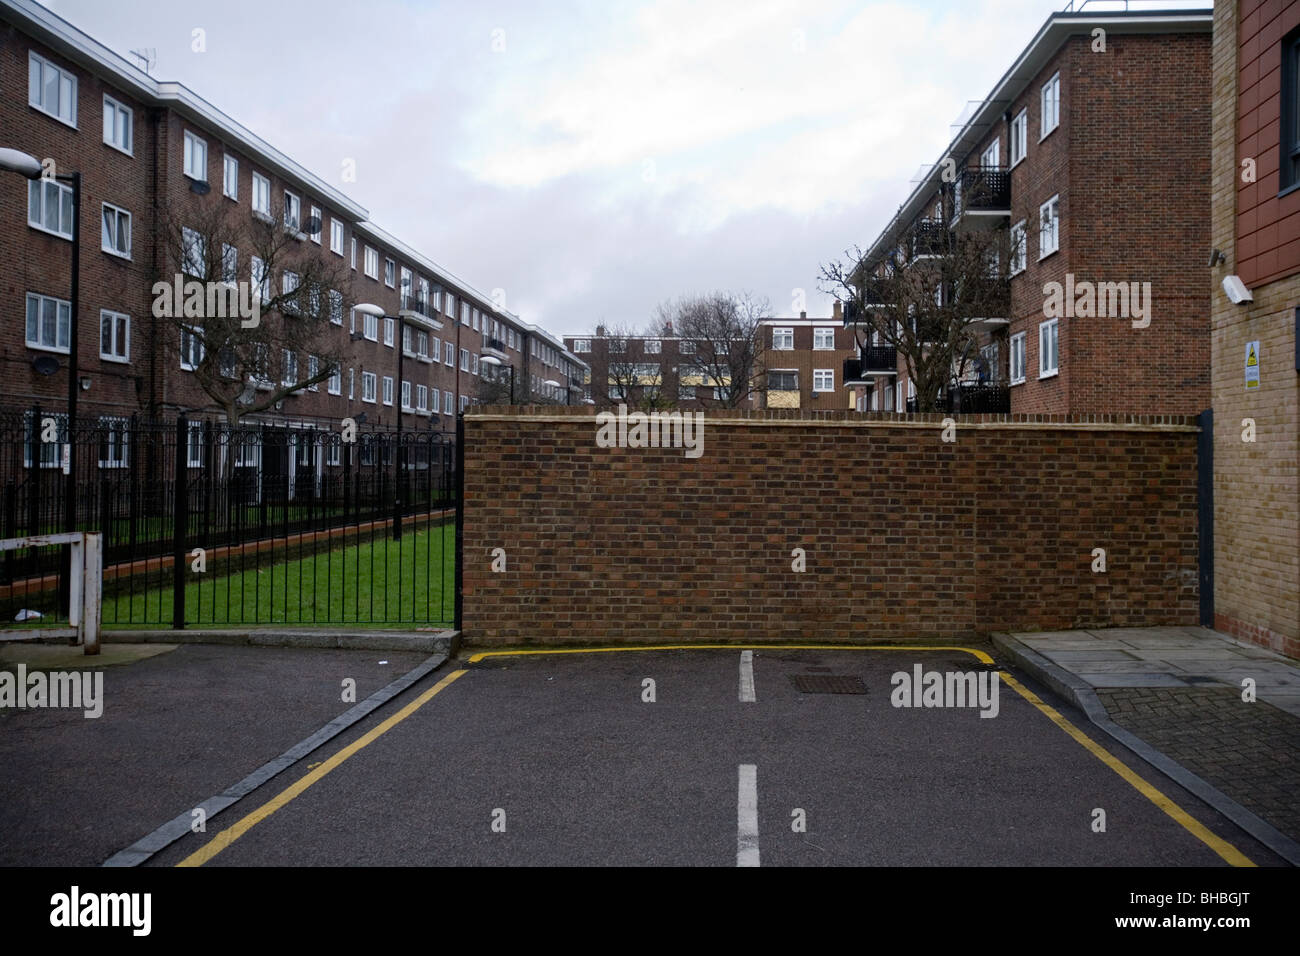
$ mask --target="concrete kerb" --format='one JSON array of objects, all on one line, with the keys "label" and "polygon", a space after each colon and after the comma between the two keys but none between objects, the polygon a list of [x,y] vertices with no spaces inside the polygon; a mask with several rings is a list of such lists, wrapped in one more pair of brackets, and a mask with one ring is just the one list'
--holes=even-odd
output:
[{"label": "concrete kerb", "polygon": [[146,630],[112,630],[102,632],[102,643],[131,643],[206,644],[363,650],[415,651],[429,654],[438,653],[455,656],[460,648],[460,632],[455,630],[418,631],[360,630],[349,631],[318,629],[273,628],[248,628],[244,629]]},{"label": "concrete kerb", "polygon": [[1261,843],[1293,865],[1300,866],[1300,844],[1154,747],[1112,721],[1091,686],[1077,676],[1057,665],[1008,634],[995,632],[991,639],[996,648],[1014,661],[1017,666],[1081,709],[1094,725],[1179,785],[1225,816]]}]

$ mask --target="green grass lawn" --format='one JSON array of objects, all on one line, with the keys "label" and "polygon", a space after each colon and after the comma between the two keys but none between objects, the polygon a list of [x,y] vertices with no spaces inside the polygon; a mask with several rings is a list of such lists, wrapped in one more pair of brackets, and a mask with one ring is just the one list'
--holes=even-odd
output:
[{"label": "green grass lawn", "polygon": [[[253,555],[244,556],[245,570],[228,574],[198,574],[186,567],[186,622],[198,625],[290,624],[295,625],[380,624],[451,625],[454,609],[455,524],[449,522],[417,531],[407,529],[401,542],[394,542],[382,527],[362,543],[272,564],[263,554],[261,568],[252,568]],[[173,589],[165,587],[144,592],[105,594],[102,621],[104,627],[171,626]]]}]

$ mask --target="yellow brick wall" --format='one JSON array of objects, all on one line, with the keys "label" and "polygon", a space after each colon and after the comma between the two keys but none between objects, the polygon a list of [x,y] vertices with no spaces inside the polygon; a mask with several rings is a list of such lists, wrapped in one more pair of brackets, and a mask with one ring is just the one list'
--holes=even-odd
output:
[{"label": "yellow brick wall", "polygon": [[[1296,480],[1300,460],[1300,383],[1295,367],[1294,309],[1300,305],[1300,274],[1253,289],[1254,303],[1248,306],[1231,305],[1221,287],[1223,277],[1234,272],[1238,259],[1236,246],[1237,106],[1237,4],[1232,0],[1215,5],[1215,34],[1213,50],[1212,244],[1226,254],[1228,262],[1208,272],[1212,286],[1211,324],[1212,402],[1214,411],[1215,577],[1216,627],[1293,656],[1300,656],[1300,483]],[[1260,340],[1260,387],[1246,390],[1244,367],[1246,342]],[[1254,419],[1256,442],[1243,442],[1243,420]]]}]

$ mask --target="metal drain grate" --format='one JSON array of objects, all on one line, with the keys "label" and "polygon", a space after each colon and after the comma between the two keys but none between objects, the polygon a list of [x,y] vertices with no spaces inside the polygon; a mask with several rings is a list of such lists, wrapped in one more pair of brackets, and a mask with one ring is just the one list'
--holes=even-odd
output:
[{"label": "metal drain grate", "polygon": [[789,676],[796,689],[805,694],[838,694],[865,695],[867,690],[858,677],[850,675],[797,674]]}]

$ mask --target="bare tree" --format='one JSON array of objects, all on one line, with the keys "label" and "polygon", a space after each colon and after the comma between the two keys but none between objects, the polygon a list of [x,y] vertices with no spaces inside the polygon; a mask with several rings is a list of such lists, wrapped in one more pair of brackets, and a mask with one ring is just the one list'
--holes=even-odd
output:
[{"label": "bare tree", "polygon": [[319,384],[343,366],[347,339],[340,329],[343,313],[351,305],[342,293],[352,284],[342,259],[325,254],[292,223],[286,223],[283,207],[273,208],[271,216],[243,212],[220,201],[180,216],[166,212],[163,225],[165,262],[173,271],[155,285],[154,313],[162,322],[162,346],[192,372],[195,382],[234,426],[244,417],[270,408],[288,395]]},{"label": "bare tree", "polygon": [[[1025,234],[1019,234],[1015,250],[1008,229],[950,231],[945,218],[917,221],[904,231],[897,246],[884,256],[870,262],[859,247],[820,269],[821,288],[845,302],[845,315],[878,344],[895,347],[915,388],[918,410],[939,409],[942,392],[965,378],[975,357],[980,320],[1009,317],[1009,277],[1017,258],[1024,255]],[[860,337],[859,345],[870,344]]]},{"label": "bare tree", "polygon": [[[667,395],[664,389],[665,377],[660,358],[645,351],[646,336],[629,323],[619,323],[612,325],[598,324],[593,341],[604,342],[605,370],[605,381],[593,381],[593,399],[597,405],[605,406],[625,404],[632,408],[647,411],[671,407],[675,404],[675,396]],[[636,341],[643,343],[639,349],[633,345]]]},{"label": "bare tree", "polygon": [[764,376],[761,321],[771,312],[768,302],[746,293],[734,294],[719,292],[711,294],[685,297],[659,305],[652,328],[665,335],[669,327],[695,354],[689,366],[684,358],[680,370],[682,374],[696,373],[710,391],[706,392],[705,403],[727,408],[737,408],[762,389]]}]

